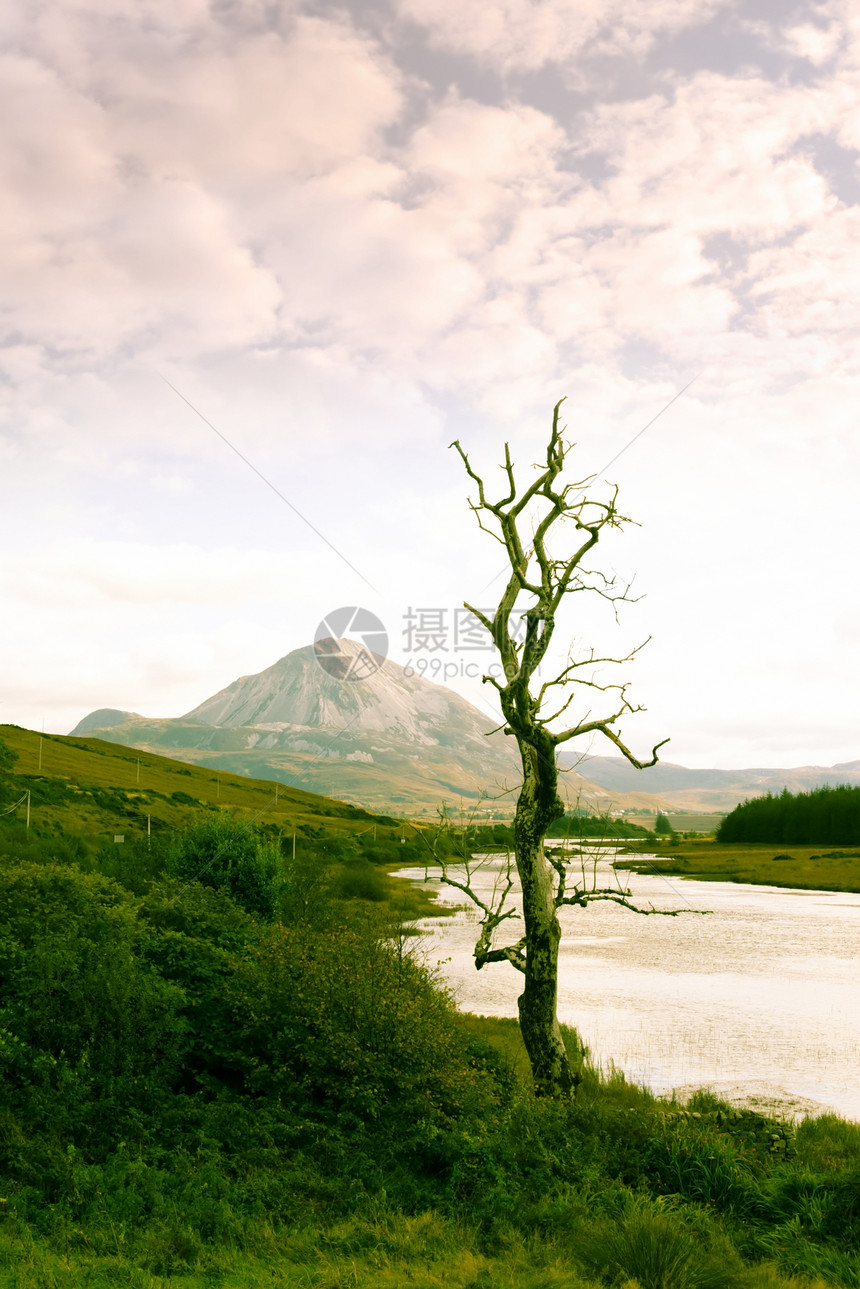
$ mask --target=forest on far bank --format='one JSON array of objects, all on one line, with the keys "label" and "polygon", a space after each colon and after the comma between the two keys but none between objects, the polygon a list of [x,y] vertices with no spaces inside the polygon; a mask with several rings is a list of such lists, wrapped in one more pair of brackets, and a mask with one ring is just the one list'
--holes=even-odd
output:
[{"label": "forest on far bank", "polygon": [[835,787],[825,786],[793,795],[786,788],[778,795],[768,794],[742,802],[723,820],[717,832],[718,842],[762,842],[775,844],[856,845],[860,842],[860,787],[840,785]]}]

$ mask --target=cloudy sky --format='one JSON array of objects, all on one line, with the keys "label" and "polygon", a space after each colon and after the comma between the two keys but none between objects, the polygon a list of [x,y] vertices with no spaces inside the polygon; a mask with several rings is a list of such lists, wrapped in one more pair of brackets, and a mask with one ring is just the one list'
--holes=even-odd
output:
[{"label": "cloudy sky", "polygon": [[[606,545],[600,562],[644,595],[615,625],[596,609],[567,615],[564,637],[622,652],[652,636],[626,677],[646,710],[624,728],[637,751],[670,734],[667,759],[698,766],[829,764],[860,757],[858,552],[860,464],[857,304],[860,282],[860,14],[851,0],[784,6],[715,0],[386,0],[352,6],[259,0],[13,0],[2,11],[2,356],[0,360],[0,720],[63,733],[96,706],[178,716],[227,683],[311,641],[320,618],[339,605],[364,604],[386,622],[395,660],[422,662],[476,702],[489,697],[472,675],[479,657],[455,649],[452,611],[464,599],[490,604],[500,553],[476,528],[454,437],[492,478],[507,439],[527,481],[544,445],[553,404],[565,394],[572,474],[618,484],[623,509],[641,524]],[[445,614],[438,649],[417,654],[406,631],[416,610]]]}]

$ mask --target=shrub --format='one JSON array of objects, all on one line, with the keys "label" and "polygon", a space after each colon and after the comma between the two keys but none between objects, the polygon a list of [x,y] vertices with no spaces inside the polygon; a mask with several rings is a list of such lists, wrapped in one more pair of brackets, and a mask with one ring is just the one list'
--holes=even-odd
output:
[{"label": "shrub", "polygon": [[4,982],[0,1021],[3,1039],[0,1061],[13,1107],[23,1120],[53,1126],[100,1147],[114,1137],[118,1119],[135,1107],[151,1106],[181,1063],[183,1051],[182,991],[154,972],[139,952],[140,934],[131,897],[108,878],[56,866],[18,865],[0,875],[0,974]]},{"label": "shrub", "polygon": [[9,777],[14,768],[18,755],[16,751],[8,746],[4,740],[0,737],[0,803],[5,803],[12,800],[16,792],[20,796],[20,791]]},{"label": "shrub", "polygon": [[238,904],[252,914],[267,919],[274,916],[279,887],[277,853],[273,847],[262,842],[251,826],[222,818],[216,818],[199,823],[175,838],[168,857],[167,866],[169,874],[186,883],[195,882],[224,891]]},{"label": "shrub", "polygon": [[13,749],[0,737],[0,771],[10,772],[18,758],[18,753]]},{"label": "shrub", "polygon": [[410,1140],[418,1151],[437,1136],[441,1126],[462,1114],[467,1103],[475,1110],[494,1099],[493,1084],[467,1060],[467,1044],[449,996],[436,986],[427,971],[403,951],[402,944],[380,941],[371,925],[337,928],[321,933],[274,926],[239,965],[231,993],[235,1009],[236,1045],[246,1059],[250,1090],[316,1117],[334,1118],[345,1113],[366,1123],[385,1121],[384,1137],[403,1148]]},{"label": "shrub", "polygon": [[336,879],[335,892],[341,899],[356,899],[376,903],[384,901],[387,893],[385,880],[377,870],[369,863],[350,866],[343,870]]}]

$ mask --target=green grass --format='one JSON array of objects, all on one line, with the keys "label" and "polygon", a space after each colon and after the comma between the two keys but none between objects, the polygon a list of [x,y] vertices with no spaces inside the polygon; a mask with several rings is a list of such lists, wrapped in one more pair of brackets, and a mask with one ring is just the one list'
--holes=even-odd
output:
[{"label": "green grass", "polygon": [[719,843],[710,838],[644,845],[640,848],[657,853],[661,857],[657,865],[631,858],[619,861],[619,868],[647,872],[657,869],[662,873],[689,877],[705,881],[723,881],[776,886],[792,889],[823,889],[844,892],[860,892],[860,847],[835,849],[826,847],[769,845],[762,843]]},{"label": "green grass", "polygon": [[[331,832],[358,833],[376,824],[385,837],[398,833],[393,821],[381,819],[360,808],[281,784],[185,764],[170,758],[130,749],[97,738],[45,735],[8,725],[0,725],[0,738],[18,755],[11,774],[10,791],[31,792],[31,828],[44,832],[57,831],[95,836],[146,835],[148,816],[155,831],[186,828],[204,812],[224,812],[244,822],[256,818],[287,831],[307,825],[324,825]],[[26,805],[16,811],[17,819],[24,819]]]},{"label": "green grass", "polygon": [[[850,1231],[842,1231],[855,1203],[860,1154],[860,1128],[831,1117],[805,1122],[792,1137],[791,1159],[761,1148],[773,1124],[703,1096],[688,1111],[664,1103],[617,1077],[607,1082],[590,1072],[572,1109],[536,1103],[516,1089],[496,1124],[473,1120],[452,1175],[439,1177],[417,1204],[396,1171],[383,1186],[345,1175],[330,1177],[311,1159],[272,1158],[270,1165],[207,1162],[204,1156],[164,1159],[156,1175],[150,1166],[87,1169],[52,1214],[31,1209],[31,1221],[11,1211],[0,1225],[0,1285],[5,1289],[105,1289],[119,1285],[142,1289],[272,1289],[276,1286],[372,1289],[600,1289],[852,1289],[860,1283],[860,1260]],[[461,1023],[476,1045],[486,1044],[518,1083],[522,1049],[514,1023],[470,1016]],[[155,1206],[145,1219],[132,1217],[148,1187]],[[477,1169],[463,1168],[480,1139]]]}]

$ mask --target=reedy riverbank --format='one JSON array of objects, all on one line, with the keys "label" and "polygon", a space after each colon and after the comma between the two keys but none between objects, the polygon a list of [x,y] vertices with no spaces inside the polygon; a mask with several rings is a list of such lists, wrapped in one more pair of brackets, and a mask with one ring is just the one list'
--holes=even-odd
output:
[{"label": "reedy riverbank", "polygon": [[[771,843],[721,843],[710,838],[686,838],[624,845],[628,857],[619,859],[618,868],[634,871],[654,871],[706,881],[723,881],[797,889],[860,892],[860,847],[835,848],[821,845],[783,846]],[[659,863],[634,858],[636,850],[657,854]]]}]

